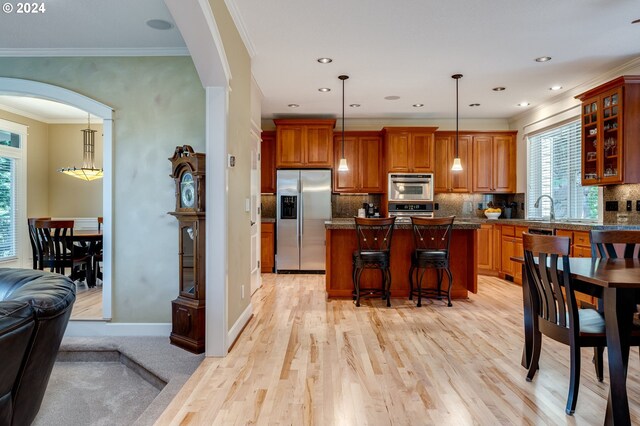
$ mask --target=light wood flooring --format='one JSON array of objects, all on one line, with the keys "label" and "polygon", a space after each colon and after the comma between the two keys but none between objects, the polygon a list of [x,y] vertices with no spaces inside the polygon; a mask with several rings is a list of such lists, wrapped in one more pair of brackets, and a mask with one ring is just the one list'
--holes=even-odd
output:
[{"label": "light wood flooring", "polygon": [[[525,382],[526,371],[520,364],[523,341],[521,287],[495,278],[479,277],[479,293],[466,300],[455,300],[450,309],[441,301],[429,302],[419,309],[409,300],[392,299],[392,308],[386,308],[382,300],[370,299],[357,309],[350,300],[326,300],[323,275],[264,275],[264,286],[253,295],[254,316],[227,357],[206,359],[157,421],[159,425],[257,424],[262,425],[561,425],[599,425],[603,422],[609,378],[602,383],[597,382],[591,360],[592,350],[583,350],[580,392],[575,416],[567,416],[564,411],[569,380],[569,350],[566,346],[544,338],[540,369],[533,382]],[[640,424],[640,374],[638,352],[635,347],[630,354],[629,391],[632,424]]]},{"label": "light wood flooring", "polygon": [[82,284],[77,287],[76,300],[72,309],[71,320],[103,320],[102,301],[102,286],[98,287],[88,288],[86,285]]}]

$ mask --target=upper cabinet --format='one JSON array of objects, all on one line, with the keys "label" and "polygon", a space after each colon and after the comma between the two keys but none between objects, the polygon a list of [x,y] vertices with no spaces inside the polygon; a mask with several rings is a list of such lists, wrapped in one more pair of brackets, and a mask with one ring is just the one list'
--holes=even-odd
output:
[{"label": "upper cabinet", "polygon": [[383,130],[385,145],[385,150],[386,168],[387,172],[434,172],[435,165],[434,138],[434,133],[437,127],[385,127]]},{"label": "upper cabinet", "polygon": [[472,188],[473,192],[488,193],[515,193],[516,189],[516,131],[506,131],[504,132],[480,132],[472,134]]},{"label": "upper cabinet", "polygon": [[344,158],[346,158],[349,170],[342,172],[338,171],[338,165],[342,155],[342,134],[336,132],[334,138],[334,169],[333,190],[337,193],[384,193],[384,177],[382,167],[382,142],[379,132],[345,132],[344,147]]},{"label": "upper cabinet", "polygon": [[262,141],[261,144],[261,193],[276,193],[276,178],[275,155],[275,147],[276,138],[275,131],[264,131],[261,136]]},{"label": "upper cabinet", "polygon": [[582,185],[604,185],[640,182],[640,145],[637,141],[640,137],[640,76],[622,76],[575,97],[582,102],[581,116],[582,124]]},{"label": "upper cabinet", "polygon": [[276,125],[276,168],[331,168],[333,159],[332,140],[335,120],[287,119],[277,119],[273,121]]},{"label": "upper cabinet", "polygon": [[434,178],[435,182],[434,189],[434,193],[466,193],[471,192],[472,186],[471,178],[472,174],[472,135],[460,134],[458,140],[458,153],[463,169],[462,171],[452,171],[451,169],[455,155],[455,143],[456,137],[454,132],[435,132],[435,145]]}]

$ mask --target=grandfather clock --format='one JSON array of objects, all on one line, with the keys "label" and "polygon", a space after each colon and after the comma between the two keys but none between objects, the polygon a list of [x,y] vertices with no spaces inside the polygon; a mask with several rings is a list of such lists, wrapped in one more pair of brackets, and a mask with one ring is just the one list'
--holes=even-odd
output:
[{"label": "grandfather clock", "polygon": [[179,226],[179,295],[172,303],[172,331],[170,337],[171,343],[194,353],[202,353],[205,349],[205,154],[194,152],[191,146],[186,145],[176,147],[174,154],[170,159],[173,168],[171,176],[175,181],[176,211],[168,213],[178,218]]}]

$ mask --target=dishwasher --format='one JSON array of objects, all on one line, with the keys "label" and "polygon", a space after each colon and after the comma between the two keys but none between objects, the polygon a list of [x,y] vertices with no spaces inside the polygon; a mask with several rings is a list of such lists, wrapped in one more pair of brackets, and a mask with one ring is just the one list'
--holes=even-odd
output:
[{"label": "dishwasher", "polygon": [[554,233],[555,233],[553,229],[537,228],[529,228],[528,231],[529,234],[544,235],[554,235]]}]

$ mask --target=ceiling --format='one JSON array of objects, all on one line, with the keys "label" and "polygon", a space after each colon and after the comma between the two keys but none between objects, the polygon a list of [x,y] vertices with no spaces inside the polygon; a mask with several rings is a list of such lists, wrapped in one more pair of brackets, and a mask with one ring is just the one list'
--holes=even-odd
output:
[{"label": "ceiling", "polygon": [[0,54],[4,56],[16,55],[21,56],[54,54],[58,56],[66,54],[77,56],[81,54],[102,56],[131,54],[138,55],[186,54],[187,50],[179,31],[174,27],[168,30],[156,30],[144,24],[150,19],[161,19],[173,23],[171,16],[163,0],[50,0],[42,2],[46,9],[44,13],[30,14],[19,14],[15,8],[16,2],[6,2],[15,6],[11,13],[1,13],[2,35],[0,42]]},{"label": "ceiling", "polygon": [[[450,76],[458,72],[465,76],[459,81],[460,117],[465,118],[510,118],[601,76],[606,72],[640,57],[640,24],[631,24],[640,14],[637,0],[544,0],[532,1],[406,0],[399,2],[384,0],[326,0],[319,2],[292,0],[225,0],[252,56],[253,74],[263,93],[262,115],[266,118],[282,116],[340,116],[342,107],[340,73],[352,77],[345,82],[346,117],[379,118],[450,118],[455,116],[455,82]],[[155,30],[144,24],[149,19],[173,20],[163,0],[52,0],[45,3],[46,13],[32,14],[2,13],[3,36],[0,42],[0,56],[99,55],[170,55],[187,53],[184,41],[175,27],[165,31]],[[321,57],[332,57],[333,63],[321,64],[315,60]],[[538,63],[533,60],[541,56],[553,57],[549,62]],[[561,91],[548,90],[552,85],[562,85]],[[496,86],[506,87],[502,92],[491,91]],[[523,101],[531,102],[529,107],[517,107]],[[331,88],[329,93],[318,92],[321,87]],[[299,108],[289,108],[287,104],[300,104]],[[397,100],[384,100],[389,96],[398,96]],[[468,107],[472,103],[480,103],[479,107]],[[425,104],[420,108],[412,107],[418,103]],[[356,102],[360,108],[348,107]]]},{"label": "ceiling", "polygon": [[[44,99],[28,97],[4,95],[0,95],[0,110],[3,110],[14,113],[43,122],[52,124],[59,123],[87,123],[87,112],[69,105],[64,104]],[[95,116],[91,116],[91,123],[101,123],[102,119]]]},{"label": "ceiling", "polygon": [[[226,0],[253,53],[253,74],[264,95],[261,114],[266,118],[294,114],[340,116],[342,91],[339,74],[351,76],[345,83],[346,117],[371,117],[442,118],[455,116],[455,81],[450,77],[457,72],[465,75],[459,82],[460,116],[472,118],[510,118],[597,77],[610,70],[640,56],[640,24],[631,24],[640,14],[637,0],[544,0],[532,1],[406,0],[399,2],[384,0],[326,0],[319,2],[292,0]],[[321,57],[332,57],[333,63],[321,64],[315,60]],[[533,59],[550,55],[551,61],[539,63]],[[548,89],[555,84],[563,88],[555,92]],[[330,88],[332,92],[322,93],[317,90],[322,87]],[[502,92],[491,91],[496,86],[506,87]],[[523,101],[531,103],[527,108],[516,105]],[[400,96],[398,100],[384,100],[388,96]],[[289,108],[287,104],[300,104],[299,108]],[[352,103],[362,104],[359,108],[348,107]],[[417,103],[425,104],[422,108],[411,107]],[[481,103],[479,107],[468,107],[472,103]]]}]

